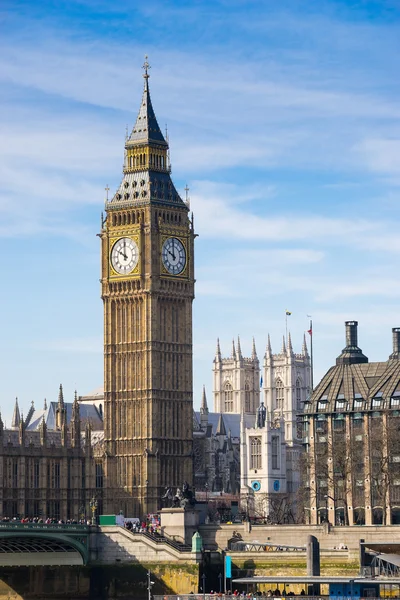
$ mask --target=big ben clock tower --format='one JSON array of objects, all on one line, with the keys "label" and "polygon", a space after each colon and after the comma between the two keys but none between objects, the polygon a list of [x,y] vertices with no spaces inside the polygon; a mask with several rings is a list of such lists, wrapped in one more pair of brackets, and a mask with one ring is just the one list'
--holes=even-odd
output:
[{"label": "big ben clock tower", "polygon": [[104,304],[104,402],[106,509],[109,513],[137,516],[158,510],[165,486],[179,487],[185,480],[192,484],[192,303],[194,296],[194,262],[193,251],[194,233],[187,206],[174,187],[170,174],[168,145],[158,125],[150,98],[147,57],[144,66],[144,91],[136,122],[125,144],[125,156],[122,181],[115,195],[106,202],[106,216],[101,233],[102,249],[102,297]]}]

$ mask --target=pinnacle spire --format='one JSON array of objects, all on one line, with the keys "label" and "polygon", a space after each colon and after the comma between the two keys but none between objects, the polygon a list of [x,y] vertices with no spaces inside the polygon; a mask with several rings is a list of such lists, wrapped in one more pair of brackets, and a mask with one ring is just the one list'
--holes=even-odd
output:
[{"label": "pinnacle spire", "polygon": [[206,395],[205,385],[203,385],[202,399],[201,403],[200,412],[202,414],[208,414],[208,407]]},{"label": "pinnacle spire", "polygon": [[282,345],[281,350],[281,354],[285,354],[286,353],[286,349],[285,336],[283,335]]},{"label": "pinnacle spire", "polygon": [[217,338],[217,342],[216,353],[215,358],[216,356],[216,360],[221,360],[221,356],[220,343],[219,338]]},{"label": "pinnacle spire", "polygon": [[59,389],[58,402],[59,406],[63,406],[62,407],[64,406],[63,388],[61,383]]},{"label": "pinnacle spire", "polygon": [[235,359],[236,361],[236,357],[235,342],[233,338],[232,343],[232,347],[231,358]]},{"label": "pinnacle spire", "polygon": [[11,424],[11,428],[18,428],[20,424],[21,419],[19,407],[18,402],[18,398],[16,398],[14,408],[12,420]]},{"label": "pinnacle spire", "polygon": [[268,338],[266,352],[267,355],[270,356],[272,355],[272,351],[271,344],[270,335],[268,332]]},{"label": "pinnacle spire", "polygon": [[306,336],[304,332],[302,348],[302,353],[304,356],[308,356],[308,349],[307,347]]},{"label": "pinnacle spire", "polygon": [[240,337],[238,334],[237,347],[237,358],[240,359],[242,358],[242,355],[240,341]]},{"label": "pinnacle spire", "polygon": [[257,354],[255,343],[255,339],[253,336],[252,349],[252,354],[251,356],[252,360],[256,360],[258,359]]},{"label": "pinnacle spire", "polygon": [[47,410],[47,401],[45,397],[44,400],[43,410]]},{"label": "pinnacle spire", "polygon": [[287,350],[288,354],[293,354],[293,348],[291,339],[291,335],[289,331],[288,335]]}]

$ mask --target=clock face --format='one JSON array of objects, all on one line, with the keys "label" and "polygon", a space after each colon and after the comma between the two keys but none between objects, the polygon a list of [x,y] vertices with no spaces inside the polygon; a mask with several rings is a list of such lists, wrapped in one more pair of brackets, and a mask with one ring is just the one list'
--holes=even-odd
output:
[{"label": "clock face", "polygon": [[165,267],[169,273],[175,275],[180,274],[184,270],[186,263],[186,252],[184,247],[182,243],[179,239],[175,238],[168,238],[164,243],[162,249],[162,260]]},{"label": "clock face", "polygon": [[132,272],[138,264],[139,256],[139,250],[135,241],[128,237],[125,237],[118,240],[114,245],[111,252],[111,263],[115,271],[120,274],[128,274]]}]

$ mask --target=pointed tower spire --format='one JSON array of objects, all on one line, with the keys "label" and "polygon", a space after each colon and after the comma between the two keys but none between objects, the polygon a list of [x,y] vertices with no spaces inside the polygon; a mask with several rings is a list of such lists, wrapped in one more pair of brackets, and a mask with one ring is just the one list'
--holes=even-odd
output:
[{"label": "pointed tower spire", "polygon": [[251,357],[253,361],[256,360],[258,360],[256,349],[255,340],[254,336],[253,338],[252,345],[252,353]]},{"label": "pointed tower spire", "polygon": [[266,355],[267,357],[271,357],[272,355],[272,351],[271,344],[270,335],[268,332],[268,337],[266,351]]},{"label": "pointed tower spire", "polygon": [[220,342],[218,337],[217,339],[217,343],[215,359],[217,361],[221,361],[221,357]]},{"label": "pointed tower spire", "polygon": [[283,334],[283,338],[281,350],[281,354],[286,354],[286,348],[285,337]]},{"label": "pointed tower spire", "polygon": [[189,209],[178,193],[171,179],[170,174],[169,147],[157,121],[150,97],[149,84],[149,71],[150,67],[146,55],[143,67],[144,71],[144,88],[139,110],[133,129],[125,142],[125,151],[123,171],[123,177],[118,189],[112,198],[106,200],[106,210],[123,208],[138,204],[166,204],[170,206],[172,201],[175,207]]},{"label": "pointed tower spire", "polygon": [[240,337],[238,334],[237,347],[237,358],[239,361],[242,357],[241,347],[240,342]]},{"label": "pointed tower spire", "polygon": [[43,410],[47,410],[47,401],[45,397],[44,400]]},{"label": "pointed tower spire", "polygon": [[291,335],[289,331],[288,335],[287,352],[290,355],[294,354],[293,353],[293,348],[292,346]]},{"label": "pointed tower spire", "polygon": [[148,57],[145,55],[145,61],[143,65],[144,75],[143,73],[144,83],[144,87],[142,99],[138,115],[134,126],[127,142],[136,142],[147,143],[151,141],[163,145],[167,147],[168,145],[158,124],[151,101],[149,87],[149,69],[151,68],[148,62]]},{"label": "pointed tower spire", "polygon": [[11,428],[15,429],[19,428],[20,422],[21,420],[19,407],[18,402],[18,398],[16,398],[14,408],[12,420],[11,424]]},{"label": "pointed tower spire", "polygon": [[206,395],[205,385],[203,385],[202,399],[201,404],[200,410],[200,414],[208,414],[208,407]]},{"label": "pointed tower spire", "polygon": [[308,357],[308,349],[307,347],[306,336],[304,332],[302,348],[302,352],[303,356]]},{"label": "pointed tower spire", "polygon": [[236,360],[236,356],[235,343],[233,338],[232,342],[232,346],[231,359],[232,357],[235,361]]}]

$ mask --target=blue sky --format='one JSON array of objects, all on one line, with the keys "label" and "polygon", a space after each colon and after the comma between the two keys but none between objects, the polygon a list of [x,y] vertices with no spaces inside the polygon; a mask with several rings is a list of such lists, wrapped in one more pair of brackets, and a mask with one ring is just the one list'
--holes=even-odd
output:
[{"label": "blue sky", "polygon": [[391,351],[391,327],[399,326],[400,106],[399,101],[400,6],[397,1],[202,0],[189,2],[29,1],[3,1],[0,10],[0,255],[2,279],[1,311],[0,406],[8,425],[16,395],[25,413],[32,401],[56,400],[59,382],[63,382],[66,398],[72,400],[75,387],[82,395],[103,384],[102,311],[99,282],[99,226],[107,182],[113,192],[120,181],[126,125],[133,126],[143,87],[141,66],[146,53],[152,66],[150,84],[153,103],[160,125],[168,124],[174,182],[182,194],[187,182],[198,235],[196,250],[196,299],[194,305],[194,402],[198,406],[203,382],[211,399],[212,384],[211,367],[218,335],[224,355],[230,352],[231,339],[240,333],[243,352],[249,355],[254,334],[260,359],[264,354],[268,331],[277,353],[285,327],[284,309],[293,311],[289,321],[295,350],[300,351],[303,333],[308,327],[307,313],[314,319],[315,382],[324,374],[344,345],[343,323],[347,318],[360,321],[359,344],[371,360],[385,360]]}]

